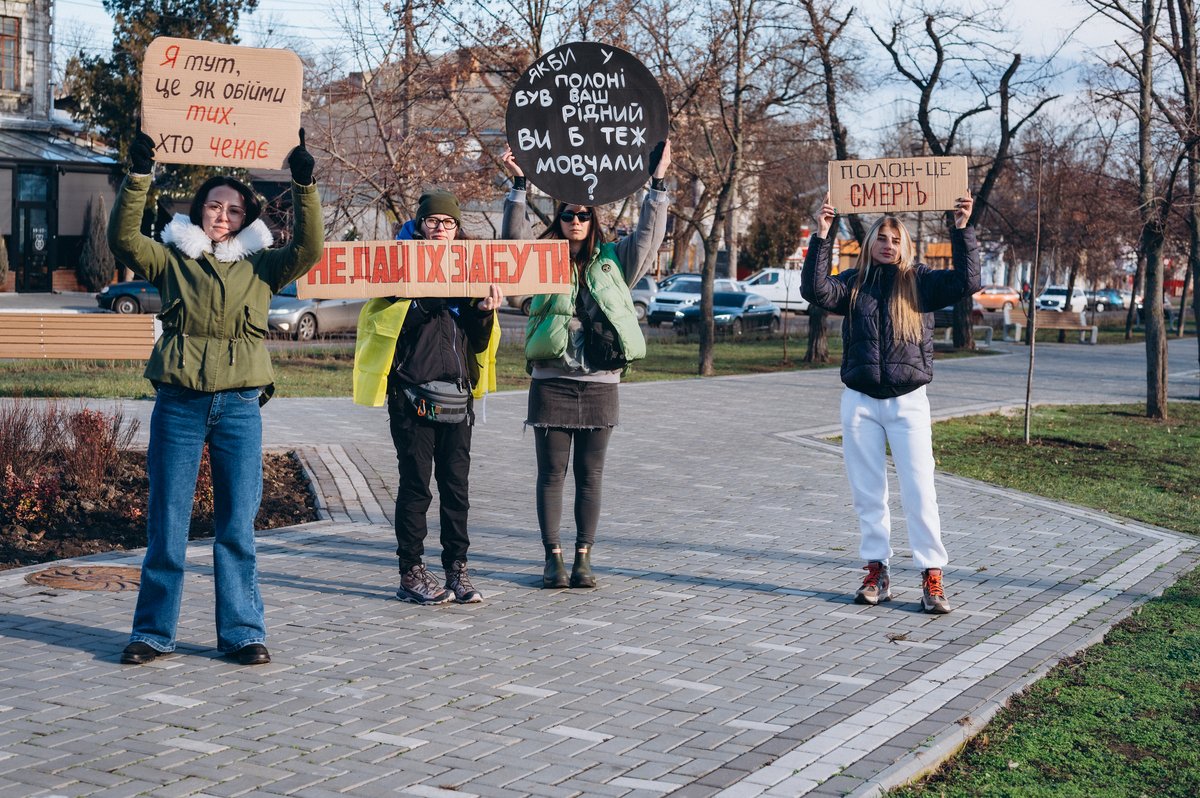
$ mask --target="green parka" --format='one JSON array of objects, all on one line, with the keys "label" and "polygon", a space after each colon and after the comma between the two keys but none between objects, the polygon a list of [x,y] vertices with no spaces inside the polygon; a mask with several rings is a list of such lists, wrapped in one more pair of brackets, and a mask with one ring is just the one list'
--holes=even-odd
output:
[{"label": "green parka", "polygon": [[152,282],[160,291],[162,332],[148,360],[143,376],[150,380],[206,392],[263,387],[262,404],[274,393],[274,375],[264,341],[268,330],[267,317],[272,294],[309,271],[321,259],[324,231],[317,186],[292,184],[294,223],[292,241],[280,249],[267,249],[272,237],[260,218],[242,230],[232,239],[215,246],[185,215],[178,215],[168,227],[170,246],[140,234],[141,221],[152,176],[130,175],[124,181],[109,221],[108,242],[117,260]]}]

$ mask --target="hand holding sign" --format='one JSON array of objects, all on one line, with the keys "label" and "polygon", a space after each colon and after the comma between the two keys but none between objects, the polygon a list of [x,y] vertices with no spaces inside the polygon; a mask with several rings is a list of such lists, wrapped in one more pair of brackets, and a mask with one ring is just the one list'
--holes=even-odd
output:
[{"label": "hand holding sign", "polygon": [[306,186],[313,184],[313,172],[315,165],[315,161],[305,146],[305,128],[299,128],[299,144],[292,150],[287,159],[287,163],[291,173],[292,180],[297,184]]},{"label": "hand holding sign", "polygon": [[969,193],[965,196],[957,199],[954,216],[956,228],[962,229],[966,227],[969,222],[973,209],[973,198]]},{"label": "hand holding sign", "polygon": [[817,220],[817,236],[822,239],[826,239],[831,229],[837,213],[837,210],[830,203],[830,199],[829,194],[826,194],[825,199],[818,213]]},{"label": "hand holding sign", "polygon": [[139,129],[130,148],[130,173],[138,175],[153,174],[155,160],[153,140]]}]

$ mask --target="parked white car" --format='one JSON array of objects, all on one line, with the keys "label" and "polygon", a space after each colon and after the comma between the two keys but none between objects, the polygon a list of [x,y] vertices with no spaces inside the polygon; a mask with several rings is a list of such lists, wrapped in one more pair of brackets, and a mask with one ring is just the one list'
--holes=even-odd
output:
[{"label": "parked white car", "polygon": [[758,271],[743,281],[747,290],[766,298],[781,309],[797,312],[808,312],[809,304],[801,295],[800,287],[801,281],[801,270],[771,267]]},{"label": "parked white car", "polygon": [[1048,285],[1037,298],[1037,308],[1043,310],[1081,312],[1086,308],[1087,300],[1082,287],[1075,286],[1070,298],[1069,307],[1067,301],[1067,286],[1055,285]]},{"label": "parked white car", "polygon": [[[676,311],[700,302],[701,278],[700,274],[676,274],[659,283],[658,291],[651,300],[646,318],[647,322],[652,328],[664,322],[673,323]],[[743,283],[727,278],[714,279],[714,292],[745,291]]]}]

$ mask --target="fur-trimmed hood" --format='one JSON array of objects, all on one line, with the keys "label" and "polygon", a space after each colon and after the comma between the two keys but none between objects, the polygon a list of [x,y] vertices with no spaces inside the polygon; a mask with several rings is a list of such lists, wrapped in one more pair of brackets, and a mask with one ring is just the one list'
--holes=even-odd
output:
[{"label": "fur-trimmed hood", "polygon": [[271,246],[274,240],[270,230],[260,217],[232,238],[216,244],[210,239],[200,226],[193,224],[186,214],[176,214],[162,232],[162,241],[166,244],[174,246],[190,258],[197,259],[205,252],[212,253],[220,262],[236,262]]}]

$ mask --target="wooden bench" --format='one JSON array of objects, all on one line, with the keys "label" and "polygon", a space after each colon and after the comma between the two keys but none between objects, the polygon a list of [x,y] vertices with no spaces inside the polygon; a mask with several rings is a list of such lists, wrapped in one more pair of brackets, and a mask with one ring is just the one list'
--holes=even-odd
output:
[{"label": "wooden bench", "polygon": [[[1034,326],[1038,330],[1055,330],[1078,331],[1081,343],[1085,342],[1087,334],[1090,330],[1090,344],[1096,344],[1098,337],[1098,325],[1087,324],[1083,312],[1035,310]],[[1004,341],[1021,341],[1023,330],[1027,324],[1027,317],[1024,313],[1018,314],[1011,313],[1009,308],[1004,308]]]},{"label": "wooden bench", "polygon": [[156,337],[156,317],[150,314],[127,315],[111,313],[0,313],[0,359],[86,359],[109,360],[144,360],[149,357]]}]

